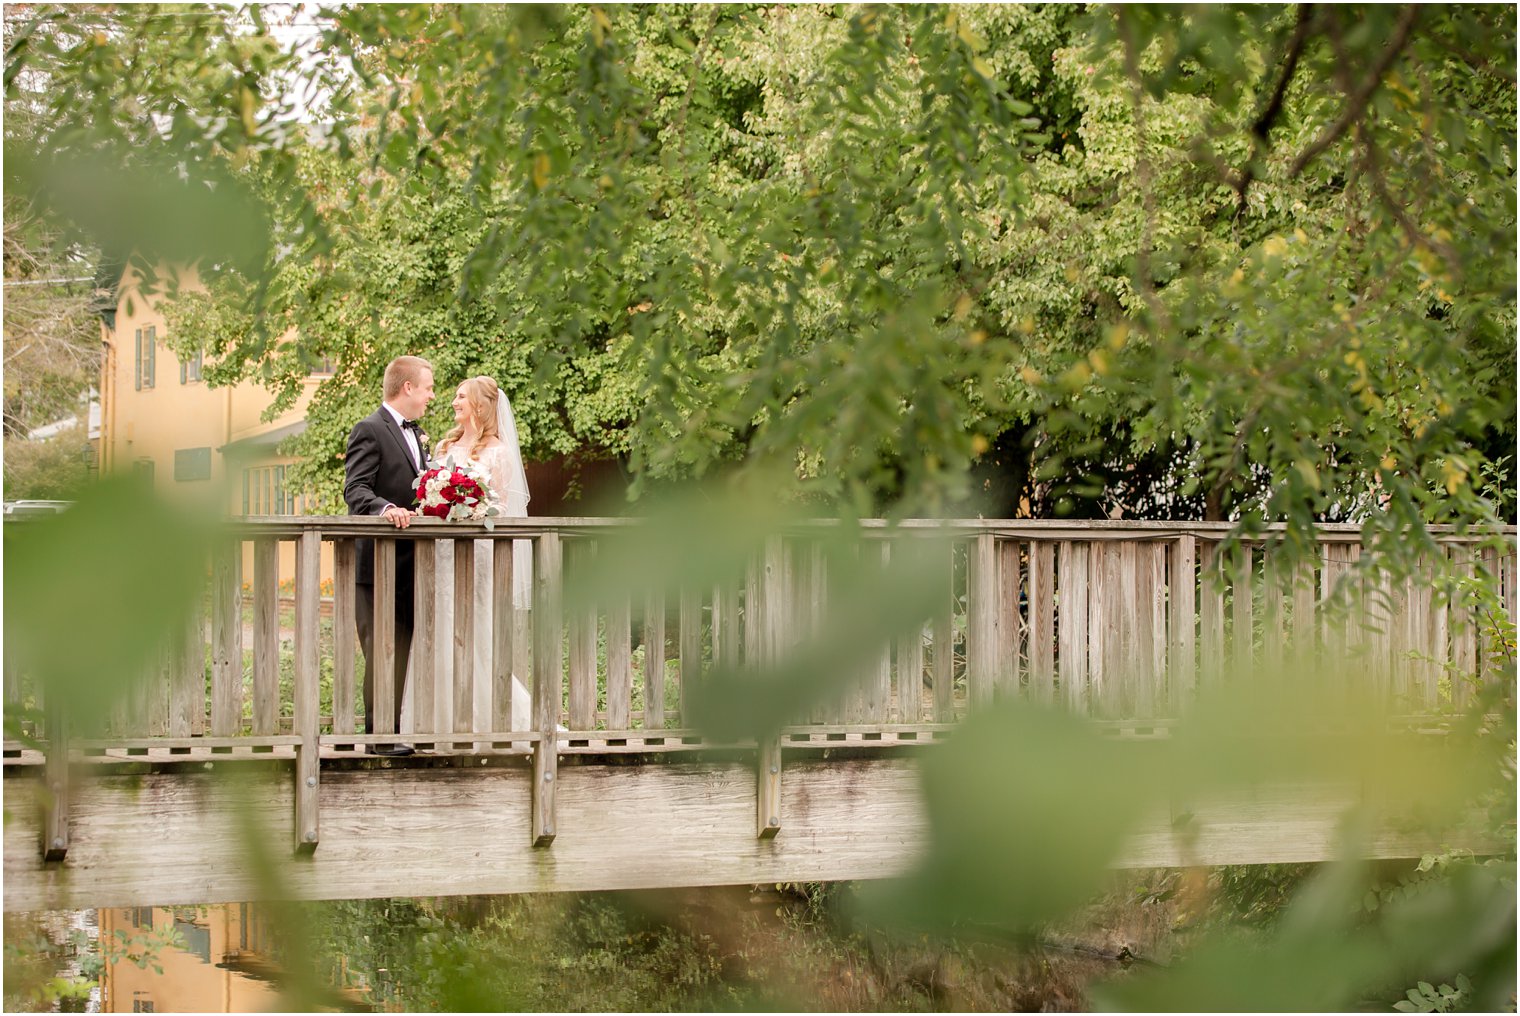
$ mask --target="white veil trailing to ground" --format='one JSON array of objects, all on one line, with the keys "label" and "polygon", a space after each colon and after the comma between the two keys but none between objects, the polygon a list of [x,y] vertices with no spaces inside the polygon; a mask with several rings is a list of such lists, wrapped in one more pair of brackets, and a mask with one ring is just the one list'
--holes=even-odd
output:
[{"label": "white veil trailing to ground", "polygon": [[505,446],[508,462],[507,475],[508,497],[504,508],[506,517],[526,517],[530,497],[515,419],[508,396],[499,387],[496,403],[496,415],[497,435]]},{"label": "white veil trailing to ground", "polygon": [[[496,405],[496,421],[497,435],[505,447],[507,496],[503,508],[505,517],[516,518],[526,517],[530,496],[515,418],[508,395],[498,386]],[[532,543],[526,540],[514,540],[513,544],[512,579],[512,605],[514,610],[529,610],[532,606]],[[514,672],[511,679],[514,727],[525,728],[532,722],[532,702],[530,693]]]}]

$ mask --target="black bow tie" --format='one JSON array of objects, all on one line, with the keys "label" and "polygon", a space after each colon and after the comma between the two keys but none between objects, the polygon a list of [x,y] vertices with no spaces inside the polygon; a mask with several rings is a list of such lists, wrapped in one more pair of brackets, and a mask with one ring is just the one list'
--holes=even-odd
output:
[{"label": "black bow tie", "polygon": [[410,430],[419,435],[420,437],[421,431],[420,422],[413,420],[408,420],[402,422],[402,428],[405,430]]}]

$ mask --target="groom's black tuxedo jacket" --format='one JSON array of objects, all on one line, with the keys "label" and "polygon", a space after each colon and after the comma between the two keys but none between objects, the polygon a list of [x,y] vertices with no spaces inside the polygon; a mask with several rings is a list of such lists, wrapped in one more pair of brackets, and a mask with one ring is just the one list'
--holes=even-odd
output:
[{"label": "groom's black tuxedo jacket", "polygon": [[[346,453],[344,497],[351,515],[377,516],[389,503],[411,510],[416,505],[415,484],[420,473],[410,453],[401,429],[386,408],[382,407],[355,425],[350,435]],[[413,541],[402,539],[397,541],[397,607],[412,603],[414,575]],[[360,584],[374,584],[374,545],[372,540],[357,540],[356,545],[356,581]],[[426,443],[419,440],[424,462],[428,454]]]}]

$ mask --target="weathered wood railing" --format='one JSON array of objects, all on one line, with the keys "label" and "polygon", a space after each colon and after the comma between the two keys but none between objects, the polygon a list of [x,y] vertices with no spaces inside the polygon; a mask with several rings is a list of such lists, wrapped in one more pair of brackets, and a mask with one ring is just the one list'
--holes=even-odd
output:
[{"label": "weathered wood railing", "polygon": [[[532,841],[545,846],[555,838],[555,778],[560,755],[684,751],[709,745],[690,725],[688,693],[714,663],[772,662],[815,627],[830,590],[816,525],[769,538],[741,577],[673,594],[647,589],[593,609],[565,609],[564,571],[637,523],[611,519],[519,519],[494,528],[424,522],[401,532],[368,518],[253,518],[238,523],[211,566],[208,603],[166,647],[162,663],[113,717],[109,737],[69,745],[84,759],[295,757],[296,848],[310,851],[319,841],[320,758],[358,754],[364,745],[401,738],[438,753],[533,755]],[[824,743],[882,747],[932,741],[976,706],[1012,694],[1053,702],[1131,734],[1163,731],[1203,683],[1272,670],[1327,650],[1355,655],[1397,713],[1422,714],[1461,704],[1495,664],[1470,601],[1446,598],[1422,575],[1394,582],[1356,570],[1361,538],[1355,526],[1322,526],[1318,559],[1281,569],[1268,537],[1224,553],[1229,527],[1198,524],[975,521],[864,527],[871,553],[889,554],[893,540],[947,535],[942,605],[926,624],[880,645],[861,678],[757,749],[756,833],[763,838],[778,832],[782,750]],[[385,605],[395,594],[395,553],[400,539],[415,543],[416,617],[408,688],[410,729],[394,732],[388,681],[377,681],[377,731],[358,733],[360,667],[355,639],[354,540],[377,536],[376,671],[387,674],[397,648]],[[1513,620],[1516,591],[1513,528],[1499,550],[1468,537],[1441,536],[1431,571],[1474,578],[1496,592],[1498,608]],[[69,778],[63,738],[55,729],[40,753],[7,742],[7,764],[47,763],[54,788]],[[63,857],[68,844],[67,794],[58,789],[43,827],[47,857]],[[532,610],[513,601],[514,540],[533,546]],[[281,620],[281,545],[293,550],[293,617]],[[515,715],[510,685],[514,671],[532,691],[532,716]],[[7,674],[8,705],[37,697],[24,675]],[[322,625],[324,544],[331,556],[330,625]],[[1327,609],[1354,582],[1349,613]]]}]

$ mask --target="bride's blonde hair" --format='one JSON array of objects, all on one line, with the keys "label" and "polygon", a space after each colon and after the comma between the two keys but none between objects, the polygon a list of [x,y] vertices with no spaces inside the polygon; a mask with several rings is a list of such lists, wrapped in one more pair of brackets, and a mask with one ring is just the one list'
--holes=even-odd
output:
[{"label": "bride's blonde hair", "polygon": [[[485,445],[498,436],[496,402],[499,396],[499,387],[493,379],[487,376],[477,376],[468,379],[462,383],[469,410],[476,424],[477,437],[468,454],[471,459],[476,459]],[[456,425],[447,434],[439,447],[439,454],[444,453],[463,437],[464,429],[463,425]]]}]

